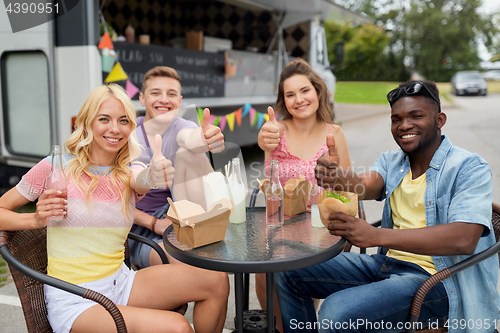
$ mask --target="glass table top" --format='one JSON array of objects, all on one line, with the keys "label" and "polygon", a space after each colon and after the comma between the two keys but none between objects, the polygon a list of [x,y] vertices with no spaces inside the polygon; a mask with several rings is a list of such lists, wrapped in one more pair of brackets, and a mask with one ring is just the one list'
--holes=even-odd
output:
[{"label": "glass table top", "polygon": [[229,272],[257,273],[272,272],[295,269],[319,263],[335,256],[343,250],[346,241],[340,237],[331,235],[326,228],[316,228],[310,225],[310,212],[305,212],[292,217],[285,217],[284,225],[279,227],[270,227],[266,225],[265,214],[265,207],[247,207],[246,222],[238,224],[228,223],[225,239],[219,242],[195,248],[179,243],[172,226],[168,227],[163,236],[165,248],[174,258],[192,265],[204,268]]}]

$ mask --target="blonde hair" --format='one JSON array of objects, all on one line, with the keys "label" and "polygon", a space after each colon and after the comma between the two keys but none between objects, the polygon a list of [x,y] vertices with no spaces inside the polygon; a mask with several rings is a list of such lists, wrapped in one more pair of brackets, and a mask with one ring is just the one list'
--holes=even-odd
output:
[{"label": "blonde hair", "polygon": [[[114,98],[120,101],[124,107],[125,113],[132,126],[130,135],[124,147],[122,147],[116,155],[111,167],[110,177],[111,183],[107,185],[118,190],[122,204],[122,209],[126,217],[129,218],[131,213],[129,205],[132,194],[130,183],[131,172],[129,167],[132,159],[140,155],[140,146],[135,136],[136,120],[136,111],[130,99],[123,88],[116,84],[101,85],[91,91],[76,117],[75,130],[66,141],[65,145],[68,150],[75,158],[70,159],[67,163],[65,167],[68,176],[72,178],[77,187],[86,199],[90,209],[92,209],[92,195],[98,184],[98,177],[90,171],[89,167],[94,164],[91,157],[91,144],[93,140],[92,124],[98,114],[101,104],[108,99]],[[88,184],[83,178],[84,174],[92,180]]]},{"label": "blonde hair", "polygon": [[325,82],[311,67],[305,60],[299,58],[292,61],[285,66],[281,72],[279,81],[277,99],[275,106],[275,108],[282,117],[282,119],[289,119],[293,117],[286,108],[284,96],[284,81],[293,76],[298,75],[302,75],[306,76],[316,90],[318,96],[319,106],[317,112],[317,120],[329,123],[333,123],[333,111],[328,96],[328,90]]}]

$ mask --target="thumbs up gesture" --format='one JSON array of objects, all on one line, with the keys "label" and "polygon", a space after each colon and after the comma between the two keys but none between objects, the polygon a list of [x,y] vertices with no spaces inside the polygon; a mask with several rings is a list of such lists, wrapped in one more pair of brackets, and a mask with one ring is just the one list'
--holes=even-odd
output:
[{"label": "thumbs up gesture", "polygon": [[333,188],[336,182],[338,176],[337,173],[340,159],[335,146],[335,139],[332,134],[328,134],[326,140],[326,144],[329,150],[323,154],[317,161],[317,164],[315,168],[315,175],[318,185],[322,187],[328,187]]},{"label": "thumbs up gesture", "polygon": [[279,128],[277,120],[276,122],[274,109],[272,107],[268,107],[267,111],[269,116],[269,121],[264,124],[261,129],[259,133],[259,146],[265,151],[273,151],[278,145],[280,141]]},{"label": "thumbs up gesture", "polygon": [[172,186],[175,171],[171,161],[165,158],[162,154],[162,138],[158,133],[155,137],[155,143],[154,147],[153,156],[150,162],[149,178],[153,186],[160,188],[166,188]]},{"label": "thumbs up gesture", "polygon": [[223,151],[225,147],[224,144],[224,136],[221,131],[220,128],[214,125],[209,123],[210,117],[210,110],[207,108],[205,108],[203,114],[201,126],[203,134],[209,150],[213,153],[217,153]]}]

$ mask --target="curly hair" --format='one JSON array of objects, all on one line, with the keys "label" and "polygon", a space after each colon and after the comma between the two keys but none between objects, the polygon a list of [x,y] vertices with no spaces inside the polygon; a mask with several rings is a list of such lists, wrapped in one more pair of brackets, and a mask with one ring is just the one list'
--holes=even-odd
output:
[{"label": "curly hair", "polygon": [[[140,155],[140,146],[135,136],[136,120],[136,112],[130,99],[123,88],[116,84],[111,84],[107,85],[103,85],[93,89],[82,106],[76,118],[75,130],[65,142],[66,149],[75,157],[66,163],[65,167],[68,177],[71,177],[79,190],[86,199],[90,209],[92,209],[92,194],[98,184],[98,177],[90,171],[89,167],[94,164],[91,157],[91,144],[93,140],[92,124],[98,114],[101,104],[108,99],[113,98],[118,100],[122,103],[127,117],[131,124],[131,133],[125,145],[119,151],[116,155],[112,165],[110,176],[111,184],[108,185],[118,190],[122,204],[122,209],[126,217],[129,218],[131,213],[129,204],[132,193],[130,182],[131,172],[129,167],[132,160]],[[85,180],[90,178],[90,182]]]},{"label": "curly hair", "polygon": [[293,117],[286,108],[284,96],[284,81],[295,75],[303,75],[307,77],[315,89],[318,96],[319,104],[317,112],[317,120],[326,122],[327,123],[333,123],[333,111],[328,96],[328,90],[325,82],[311,67],[305,60],[299,58],[287,64],[283,69],[280,75],[277,98],[275,105],[275,109],[282,117],[282,119],[289,119]]}]

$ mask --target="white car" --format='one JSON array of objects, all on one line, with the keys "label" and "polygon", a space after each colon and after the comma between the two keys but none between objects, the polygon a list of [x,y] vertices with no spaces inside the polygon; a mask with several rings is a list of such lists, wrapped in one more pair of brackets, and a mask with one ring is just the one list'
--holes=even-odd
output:
[{"label": "white car", "polygon": [[487,96],[487,83],[478,71],[459,71],[452,76],[451,83],[451,92],[458,96],[459,95],[473,94]]}]

